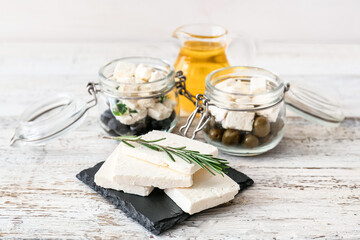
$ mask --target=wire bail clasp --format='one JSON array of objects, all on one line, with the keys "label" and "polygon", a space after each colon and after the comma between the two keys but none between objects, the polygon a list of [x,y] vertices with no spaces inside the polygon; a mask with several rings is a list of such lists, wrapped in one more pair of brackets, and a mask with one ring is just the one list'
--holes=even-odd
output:
[{"label": "wire bail clasp", "polygon": [[190,93],[186,88],[186,77],[181,70],[180,70],[176,72],[175,77],[179,80],[175,80],[175,85],[178,92],[178,94],[179,94],[185,97],[195,105],[197,100],[195,96]]},{"label": "wire bail clasp", "polygon": [[98,83],[90,82],[87,85],[87,90],[89,94],[93,96],[93,99],[87,101],[87,107],[85,111],[86,111],[93,107],[97,105],[98,100],[97,97],[97,93],[101,91],[96,87],[99,85]]},{"label": "wire bail clasp", "polygon": [[198,94],[195,98],[196,99],[195,106],[195,110],[191,113],[187,119],[186,124],[179,128],[179,132],[182,136],[187,137],[187,134],[197,114],[200,113],[201,117],[199,122],[196,127],[191,137],[191,140],[195,138],[197,133],[203,129],[206,125],[210,118],[210,116],[208,112],[209,100],[207,97],[202,94]]}]

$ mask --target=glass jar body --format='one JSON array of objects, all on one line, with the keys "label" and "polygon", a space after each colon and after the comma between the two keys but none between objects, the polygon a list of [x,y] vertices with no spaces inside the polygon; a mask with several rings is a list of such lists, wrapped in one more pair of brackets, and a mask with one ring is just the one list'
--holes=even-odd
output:
[{"label": "glass jar body", "polygon": [[[204,139],[209,143],[217,147],[222,151],[230,155],[247,156],[257,155],[269,151],[279,144],[284,134],[284,129],[286,122],[286,109],[283,101],[276,106],[257,112],[240,112],[233,110],[225,110],[215,106],[211,107],[210,118],[203,131]],[[243,119],[237,124],[229,124],[227,118],[231,116],[237,119],[239,117]],[[247,127],[252,124],[251,128]]]},{"label": "glass jar body", "polygon": [[[171,132],[177,123],[179,118],[179,105],[178,94],[175,87],[174,72],[173,67],[163,60],[154,58],[138,57],[132,57],[115,60],[104,66],[99,72],[100,78],[100,92],[98,95],[99,121],[102,128],[108,133],[113,136],[130,135],[141,135],[153,130],[159,130]],[[144,64],[160,71],[163,71],[165,77],[154,82],[136,83],[125,83],[117,81],[113,78],[112,73],[117,63],[120,61],[133,64]]]},{"label": "glass jar body", "polygon": [[[222,151],[231,155],[248,156],[261,154],[277,146],[283,137],[286,120],[286,110],[284,100],[284,86],[281,80],[275,75],[262,69],[249,67],[230,67],[215,71],[207,77],[207,83],[205,95],[210,100],[210,104],[208,108],[209,120],[203,130],[204,137],[207,142],[217,147]],[[251,89],[254,82],[260,79],[266,82],[266,92],[258,93]],[[229,79],[232,81],[228,88],[221,89],[217,86],[224,86]],[[242,88],[242,93],[235,92],[237,87]],[[236,85],[238,80],[242,84]]]}]

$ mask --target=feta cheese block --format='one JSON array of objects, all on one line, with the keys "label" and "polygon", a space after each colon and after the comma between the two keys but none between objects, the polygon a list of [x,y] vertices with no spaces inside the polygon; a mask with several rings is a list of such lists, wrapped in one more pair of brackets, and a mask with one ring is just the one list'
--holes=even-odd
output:
[{"label": "feta cheese block", "polygon": [[[193,184],[192,175],[188,175],[179,173],[172,170],[168,168],[140,160],[129,156],[124,153],[118,154],[118,160],[115,164],[113,180],[117,183],[122,183],[128,185],[140,186],[157,187],[162,189],[166,188],[181,187],[188,187]],[[119,145],[125,145],[124,143]]]},{"label": "feta cheese block", "polygon": [[226,129],[234,129],[248,131],[252,131],[255,114],[254,112],[249,112],[233,111],[229,111],[226,116],[224,120],[222,122],[222,126]]},{"label": "feta cheese block", "polygon": [[194,182],[192,186],[188,188],[170,188],[164,190],[167,195],[185,212],[192,214],[208,209],[227,202],[233,199],[240,189],[238,184],[226,175],[222,176],[218,174],[214,176],[205,169],[201,169],[194,174],[193,179]]},{"label": "feta cheese block", "polygon": [[152,192],[153,188],[154,187],[144,186],[137,186],[129,185],[113,181],[115,164],[116,163],[118,156],[118,149],[115,149],[113,152],[107,159],[95,175],[94,180],[96,184],[97,185],[104,188],[108,188],[120,191],[120,190],[125,192],[142,196],[147,196]]},{"label": "feta cheese block", "polygon": [[[120,144],[121,152],[126,154],[137,159],[141,160],[158,165],[162,166],[167,167],[177,172],[189,175],[195,174],[194,173],[201,168],[193,163],[189,163],[178,157],[174,155],[175,162],[170,159],[168,155],[164,152],[160,152],[152,150],[146,147],[136,143],[131,143],[136,147],[134,148],[130,147],[124,144]],[[167,146],[177,147],[181,147],[185,146],[186,149],[198,151],[204,154],[210,154],[217,157],[218,152],[217,148],[209,144],[194,140],[174,134],[166,132],[160,131],[152,131],[142,136],[143,139],[148,140],[153,140],[161,138],[165,138],[167,139],[157,142],[157,144]]]}]

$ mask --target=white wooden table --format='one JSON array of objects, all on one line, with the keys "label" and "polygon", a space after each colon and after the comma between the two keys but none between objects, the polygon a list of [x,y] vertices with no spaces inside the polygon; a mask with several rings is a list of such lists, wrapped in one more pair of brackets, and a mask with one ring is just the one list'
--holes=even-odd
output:
[{"label": "white wooden table", "polygon": [[109,203],[75,178],[78,172],[104,160],[115,147],[115,143],[102,139],[103,133],[96,121],[97,110],[92,111],[83,125],[73,132],[44,146],[11,148],[8,144],[20,113],[39,97],[51,96],[57,92],[71,92],[81,97],[88,98],[85,88],[86,82],[97,79],[97,70],[101,65],[114,58],[133,55],[150,55],[175,60],[177,48],[170,42],[137,42],[123,43],[0,43],[0,238],[89,238],[94,239],[107,238],[215,239],[360,239],[360,75],[360,45],[322,45],[259,43],[255,65],[279,73],[285,80],[320,86],[326,91],[335,92],[342,101],[347,119],[337,128],[328,128],[317,125],[290,114],[284,139],[275,149],[258,157],[234,157],[223,155],[231,161],[231,166],[245,173],[255,180],[255,185],[241,194],[233,202],[196,215],[160,236],[154,236]]}]

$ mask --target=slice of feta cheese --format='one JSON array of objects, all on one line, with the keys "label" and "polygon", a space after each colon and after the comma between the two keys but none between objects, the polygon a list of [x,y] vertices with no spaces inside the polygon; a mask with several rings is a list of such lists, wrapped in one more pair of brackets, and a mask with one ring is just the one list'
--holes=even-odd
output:
[{"label": "slice of feta cheese", "polygon": [[205,169],[201,169],[194,174],[193,179],[193,185],[188,188],[170,188],[164,190],[167,195],[185,212],[192,214],[197,213],[206,209],[214,207],[227,202],[233,199],[240,189],[238,184],[226,175],[222,176],[218,174],[214,176]]},{"label": "slice of feta cheese", "polygon": [[115,118],[123,124],[127,125],[131,125],[140,120],[146,117],[147,115],[147,110],[145,109],[133,109],[137,112],[130,113],[128,109],[124,114],[119,116],[115,116]]},{"label": "slice of feta cheese", "polygon": [[157,70],[153,71],[151,74],[151,78],[150,76],[149,82],[151,82],[156,81],[165,77],[166,75],[165,73],[161,71],[155,71]]},{"label": "slice of feta cheese", "polygon": [[169,117],[170,117],[171,114],[173,110],[172,108],[168,108],[168,107],[161,103],[157,103],[152,106],[152,107],[148,109],[148,115],[152,118],[158,120],[163,120]]},{"label": "slice of feta cheese", "polygon": [[248,131],[252,131],[255,114],[254,112],[249,112],[233,111],[229,111],[225,118],[222,122],[222,126],[226,129],[234,129]]},{"label": "slice of feta cheese", "polygon": [[178,187],[188,187],[193,185],[192,175],[188,175],[177,172],[165,167],[154,164],[131,157],[122,152],[118,157],[118,161],[115,165],[114,174],[114,181],[117,183],[122,183],[127,185],[146,186],[150,187],[151,186],[161,188],[159,189]]},{"label": "slice of feta cheese", "polygon": [[135,72],[135,76],[136,82],[140,83],[143,82],[148,82],[152,74],[153,68],[147,65],[143,64],[139,64],[137,67]]},{"label": "slice of feta cheese", "polygon": [[220,122],[224,120],[229,111],[221,108],[219,108],[215,106],[209,106],[209,110],[211,114],[215,117],[215,121]]},{"label": "slice of feta cheese", "polygon": [[125,79],[130,78],[130,79],[134,76],[136,68],[136,65],[132,63],[124,62],[118,62],[114,70],[113,75],[116,79],[123,78]]},{"label": "slice of feta cheese", "polygon": [[119,191],[124,191],[124,192],[138,195],[143,196],[147,196],[152,192],[153,188],[154,187],[144,186],[137,186],[122,184],[124,183],[115,182],[113,178],[114,176],[114,172],[115,164],[117,160],[118,156],[118,149],[116,148],[106,160],[98,171],[95,175],[94,180],[96,184],[97,185],[104,188],[108,188],[113,189]]},{"label": "slice of feta cheese", "polygon": [[[184,174],[191,175],[201,168],[193,163],[187,163],[182,159],[174,155],[175,162],[170,159],[168,155],[164,152],[158,152],[136,143],[131,143],[136,147],[134,148],[130,147],[124,144],[121,144],[120,148],[122,148],[121,152],[126,154],[132,157],[158,165],[168,167],[173,170]],[[142,136],[143,139],[148,140],[154,140],[162,138],[166,138],[164,140],[157,142],[157,144],[174,147],[186,147],[186,149],[197,151],[204,154],[210,154],[217,157],[218,152],[217,148],[209,144],[194,140],[174,134],[166,132],[160,131],[152,131]]]},{"label": "slice of feta cheese", "polygon": [[250,87],[250,91],[252,94],[261,93],[265,93],[267,89],[267,83],[266,79],[259,77],[253,77],[251,78]]}]

